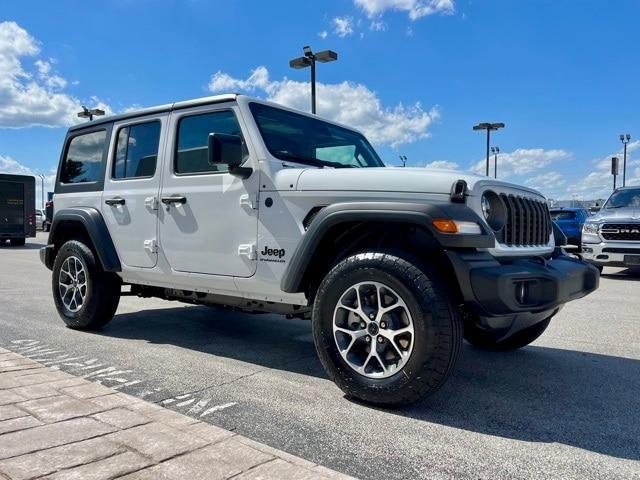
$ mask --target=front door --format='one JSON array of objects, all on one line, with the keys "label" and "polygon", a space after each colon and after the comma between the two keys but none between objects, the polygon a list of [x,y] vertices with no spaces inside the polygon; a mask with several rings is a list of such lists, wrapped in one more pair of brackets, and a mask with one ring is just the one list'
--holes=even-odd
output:
[{"label": "front door", "polygon": [[[162,203],[159,216],[160,242],[162,250],[174,271],[242,277],[251,277],[256,271],[257,199],[259,172],[255,170],[246,180],[229,174],[225,165],[212,165],[208,163],[208,138],[210,133],[222,133],[242,136],[241,119],[235,106],[221,104],[214,109],[210,106],[174,111],[171,116],[171,135],[167,148],[169,159],[165,165],[160,198]],[[245,139],[247,157],[244,165],[254,165],[255,155]]]},{"label": "front door", "polygon": [[121,261],[125,266],[151,268],[157,264],[157,244],[158,196],[160,183],[163,145],[168,127],[168,113],[146,118],[116,123],[112,131],[114,136],[111,146],[102,199],[101,209]]}]

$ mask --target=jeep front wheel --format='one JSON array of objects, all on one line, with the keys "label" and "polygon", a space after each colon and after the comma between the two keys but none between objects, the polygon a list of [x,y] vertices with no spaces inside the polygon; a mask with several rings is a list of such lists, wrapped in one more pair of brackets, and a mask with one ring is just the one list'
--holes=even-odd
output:
[{"label": "jeep front wheel", "polygon": [[452,373],[462,345],[462,323],[445,290],[436,284],[434,276],[418,268],[407,260],[386,253],[362,253],[347,258],[336,265],[323,280],[316,294],[313,311],[313,334],[318,354],[329,376],[347,395],[369,403],[388,406],[407,404],[436,391]]},{"label": "jeep front wheel", "polygon": [[56,256],[54,263],[52,277],[52,287],[55,304],[59,314],[67,326],[74,329],[89,330],[99,329],[111,320],[116,311],[119,302],[121,285],[120,278],[115,274],[103,271],[90,248],[78,241],[72,240],[63,244]]}]

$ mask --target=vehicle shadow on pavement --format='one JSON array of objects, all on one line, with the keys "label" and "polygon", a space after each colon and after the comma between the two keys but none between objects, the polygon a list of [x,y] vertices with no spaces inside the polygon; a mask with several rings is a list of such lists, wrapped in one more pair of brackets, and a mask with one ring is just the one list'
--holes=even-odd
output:
[{"label": "vehicle shadow on pavement", "polygon": [[613,273],[607,273],[606,271],[601,274],[601,277],[614,280],[625,281],[636,281],[640,280],[640,268],[629,268]]},{"label": "vehicle shadow on pavement", "polygon": [[456,373],[440,392],[429,398],[395,413],[426,421],[489,435],[530,442],[560,443],[619,458],[640,460],[640,360],[531,345],[516,352],[505,353],[486,352],[466,344]]},{"label": "vehicle shadow on pavement", "polygon": [[[538,346],[530,346],[515,352],[505,353],[486,352],[465,344],[464,351],[455,373],[440,392],[411,406],[384,412],[479,433],[530,442],[560,443],[620,458],[640,460],[640,360]],[[252,315],[203,307],[177,307],[120,314],[99,334],[106,336],[142,340],[157,344],[168,344],[251,363],[269,368],[326,378],[312,342],[310,322],[290,320],[274,315]]]},{"label": "vehicle shadow on pavement", "polygon": [[32,250],[39,249],[46,246],[46,244],[39,243],[33,242],[28,242],[24,244],[26,245],[20,246],[12,246],[7,242],[0,242],[0,250]]}]

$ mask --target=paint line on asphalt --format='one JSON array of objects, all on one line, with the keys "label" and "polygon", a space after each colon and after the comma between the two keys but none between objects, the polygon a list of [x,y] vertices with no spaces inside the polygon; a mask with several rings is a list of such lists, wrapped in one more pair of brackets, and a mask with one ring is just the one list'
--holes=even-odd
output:
[{"label": "paint line on asphalt", "polygon": [[200,416],[201,418],[206,416],[212,413],[220,411],[231,407],[237,405],[237,402],[231,402],[219,405],[210,408],[204,411]]}]

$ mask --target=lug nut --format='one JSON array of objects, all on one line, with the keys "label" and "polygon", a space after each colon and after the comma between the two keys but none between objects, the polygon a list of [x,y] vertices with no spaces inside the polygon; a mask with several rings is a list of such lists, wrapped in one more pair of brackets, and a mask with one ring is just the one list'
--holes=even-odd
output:
[{"label": "lug nut", "polygon": [[370,319],[374,319],[375,318],[375,314],[371,313],[369,316]]},{"label": "lug nut", "polygon": [[360,323],[360,327],[364,329],[366,327],[366,323],[363,321]]},{"label": "lug nut", "polygon": [[378,343],[383,343],[384,339],[382,336],[378,336],[377,339]]},{"label": "lug nut", "polygon": [[365,340],[366,342],[370,342],[371,340],[371,338],[368,334],[366,337],[365,335]]},{"label": "lug nut", "polygon": [[386,322],[382,321],[381,323],[380,321],[380,327],[384,329],[384,328],[388,327],[387,326]]}]

